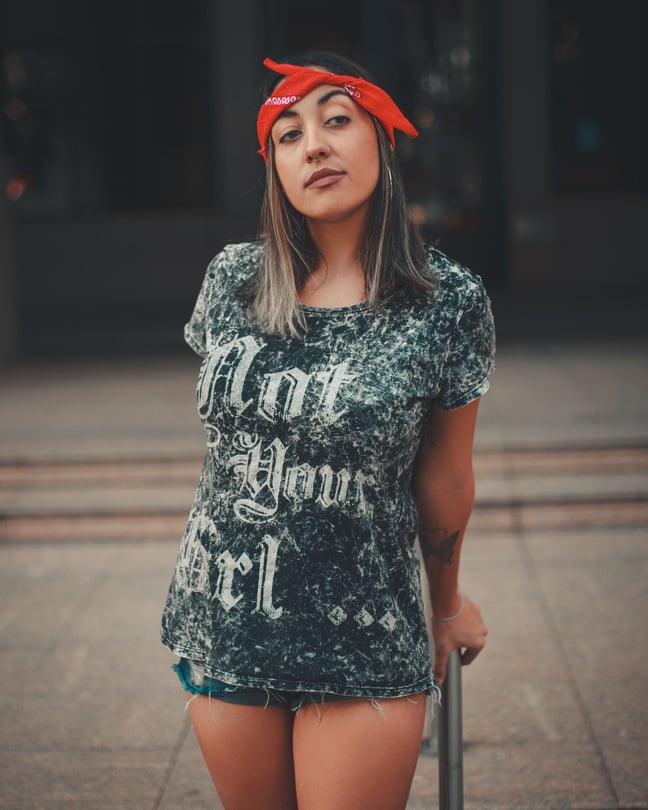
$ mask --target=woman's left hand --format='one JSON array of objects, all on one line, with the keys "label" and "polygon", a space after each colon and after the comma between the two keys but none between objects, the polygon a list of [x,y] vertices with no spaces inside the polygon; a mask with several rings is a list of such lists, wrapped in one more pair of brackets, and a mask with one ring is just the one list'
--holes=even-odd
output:
[{"label": "woman's left hand", "polygon": [[470,599],[464,595],[464,604],[460,615],[450,621],[444,622],[432,620],[432,632],[435,648],[434,677],[437,683],[441,684],[445,678],[448,658],[453,651],[457,649],[462,651],[460,655],[462,665],[468,665],[473,661],[485,646],[487,633],[487,629],[484,623],[479,606]]}]

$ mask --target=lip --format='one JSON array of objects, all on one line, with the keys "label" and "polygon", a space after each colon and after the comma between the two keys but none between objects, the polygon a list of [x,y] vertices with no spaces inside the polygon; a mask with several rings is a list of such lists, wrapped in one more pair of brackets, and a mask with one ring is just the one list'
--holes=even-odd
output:
[{"label": "lip", "polygon": [[321,187],[325,187],[334,183],[345,174],[343,171],[336,170],[328,168],[324,168],[313,173],[307,180],[305,184],[305,188],[313,187],[317,188]]}]

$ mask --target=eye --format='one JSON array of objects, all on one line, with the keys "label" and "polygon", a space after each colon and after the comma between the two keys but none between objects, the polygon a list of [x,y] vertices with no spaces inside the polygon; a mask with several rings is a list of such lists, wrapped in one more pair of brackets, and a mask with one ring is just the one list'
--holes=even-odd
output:
[{"label": "eye", "polygon": [[297,139],[301,133],[301,131],[297,129],[293,129],[286,132],[281,135],[278,141],[280,143],[291,142]]},{"label": "eye", "polygon": [[335,116],[331,118],[326,122],[327,126],[331,126],[335,127],[342,126],[350,122],[351,119],[348,116],[340,114]]}]

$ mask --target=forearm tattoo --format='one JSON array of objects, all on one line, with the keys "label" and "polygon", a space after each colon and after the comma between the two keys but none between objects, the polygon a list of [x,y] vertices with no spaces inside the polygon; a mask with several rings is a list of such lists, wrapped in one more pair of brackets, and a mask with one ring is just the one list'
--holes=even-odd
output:
[{"label": "forearm tattoo", "polygon": [[460,536],[460,532],[456,531],[450,534],[446,528],[436,529],[422,529],[421,527],[419,534],[421,548],[424,558],[437,557],[441,563],[448,564],[452,562],[456,545]]}]

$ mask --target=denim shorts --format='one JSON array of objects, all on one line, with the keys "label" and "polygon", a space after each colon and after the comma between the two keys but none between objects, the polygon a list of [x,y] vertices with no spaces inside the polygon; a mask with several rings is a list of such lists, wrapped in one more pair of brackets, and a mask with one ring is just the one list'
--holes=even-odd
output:
[{"label": "denim shorts", "polygon": [[367,699],[378,708],[380,700],[386,700],[390,698],[380,698],[345,695],[327,692],[297,691],[235,686],[205,675],[201,662],[181,658],[178,664],[173,666],[185,690],[194,695],[206,695],[219,700],[233,704],[264,707],[282,705],[296,712],[307,702],[319,705],[326,703],[362,699]]}]

